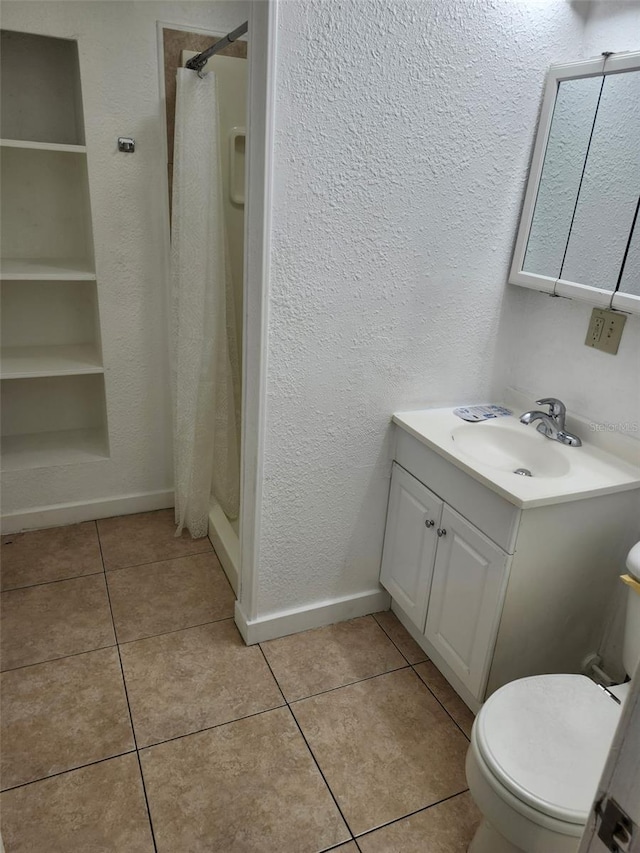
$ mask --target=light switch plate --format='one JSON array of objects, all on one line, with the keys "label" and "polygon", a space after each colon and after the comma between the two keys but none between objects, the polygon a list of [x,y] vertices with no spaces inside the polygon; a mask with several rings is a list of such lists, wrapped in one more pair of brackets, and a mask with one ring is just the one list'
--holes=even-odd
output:
[{"label": "light switch plate", "polygon": [[610,354],[617,354],[623,330],[626,320],[626,315],[619,312],[594,308],[591,317],[585,342],[586,345]]}]

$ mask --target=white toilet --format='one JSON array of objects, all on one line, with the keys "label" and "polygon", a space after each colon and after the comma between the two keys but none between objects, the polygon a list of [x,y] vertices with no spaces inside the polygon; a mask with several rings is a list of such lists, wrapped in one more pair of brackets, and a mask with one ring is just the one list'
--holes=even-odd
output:
[{"label": "white toilet", "polygon": [[[577,851],[621,711],[621,705],[586,676],[569,674],[554,674],[529,677],[509,683],[494,693],[482,707],[475,721],[466,761],[466,773],[470,791],[484,818],[468,849],[468,853],[573,853]],[[631,586],[628,593],[623,658],[625,671],[632,676],[640,660],[640,594]],[[633,579],[640,581],[640,542],[630,550],[626,565]],[[629,691],[629,682],[609,689],[622,703]]]}]

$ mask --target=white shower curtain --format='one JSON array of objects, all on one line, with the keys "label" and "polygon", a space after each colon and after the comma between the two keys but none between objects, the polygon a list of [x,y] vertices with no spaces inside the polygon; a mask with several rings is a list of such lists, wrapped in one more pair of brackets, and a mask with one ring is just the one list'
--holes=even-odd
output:
[{"label": "white shower curtain", "polygon": [[215,75],[209,72],[201,78],[191,70],[180,68],[177,73],[172,214],[171,266],[172,370],[174,419],[174,459],[176,536],[186,527],[194,538],[207,535],[210,494],[214,494],[228,518],[237,518],[239,501],[239,427],[240,395],[239,364],[232,283],[224,220],[217,90]]}]

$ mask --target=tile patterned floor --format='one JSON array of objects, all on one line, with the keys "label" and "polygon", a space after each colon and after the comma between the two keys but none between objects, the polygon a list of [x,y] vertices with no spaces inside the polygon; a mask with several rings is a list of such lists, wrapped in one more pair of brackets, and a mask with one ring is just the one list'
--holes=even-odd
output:
[{"label": "tile patterned floor", "polygon": [[171,510],[2,537],[1,738],[1,822],[5,853],[321,853],[464,853],[480,817],[466,789],[463,763],[473,716],[390,611],[246,648],[233,622],[233,595],[209,542],[174,537]]}]

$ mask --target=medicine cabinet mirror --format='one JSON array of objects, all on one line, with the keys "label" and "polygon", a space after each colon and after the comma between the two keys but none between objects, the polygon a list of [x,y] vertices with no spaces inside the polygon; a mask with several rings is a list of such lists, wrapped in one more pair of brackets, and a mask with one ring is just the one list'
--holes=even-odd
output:
[{"label": "medicine cabinet mirror", "polygon": [[598,305],[640,315],[640,52],[604,55],[595,60],[550,66],[525,199],[509,279],[510,283],[561,296],[579,299]]}]

